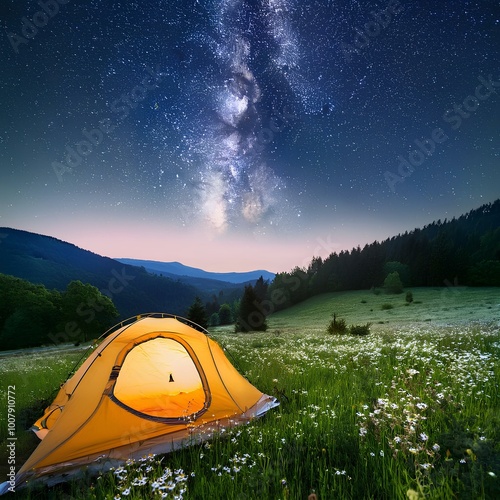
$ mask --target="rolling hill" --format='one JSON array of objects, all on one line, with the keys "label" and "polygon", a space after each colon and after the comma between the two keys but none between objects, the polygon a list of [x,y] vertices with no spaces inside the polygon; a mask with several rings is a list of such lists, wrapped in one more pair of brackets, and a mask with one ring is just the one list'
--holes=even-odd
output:
[{"label": "rolling hill", "polygon": [[[461,287],[446,286],[442,287],[418,287],[406,289],[413,293],[414,300],[411,304],[405,301],[405,294],[376,294],[368,290],[332,292],[317,295],[286,309],[271,314],[268,319],[269,331],[279,331],[286,328],[288,332],[301,331],[324,333],[334,312],[338,318],[344,318],[348,324],[363,324],[369,322],[374,333],[405,325],[432,324],[440,325],[475,322],[479,324],[491,323],[500,326],[500,300],[497,287]],[[221,330],[228,327],[220,327]]]},{"label": "rolling hill", "polygon": [[192,286],[172,279],[151,274],[141,267],[134,267],[80,248],[71,244],[52,237],[10,228],[0,228],[0,273],[14,276],[43,285],[50,289],[64,290],[70,281],[77,280],[94,285],[112,298],[122,318],[149,311],[162,311],[183,315],[196,296],[201,294],[200,290]]}]

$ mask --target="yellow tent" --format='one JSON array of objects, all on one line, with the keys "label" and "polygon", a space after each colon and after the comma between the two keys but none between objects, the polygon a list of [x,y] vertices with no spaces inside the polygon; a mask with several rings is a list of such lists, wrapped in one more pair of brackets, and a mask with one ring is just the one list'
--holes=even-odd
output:
[{"label": "yellow tent", "polygon": [[166,453],[180,447],[209,438],[221,428],[239,424],[261,415],[278,404],[274,398],[262,393],[237,372],[225,355],[219,345],[187,320],[163,314],[149,314],[112,330],[66,383],[62,385],[57,396],[33,428],[42,441],[17,474],[16,485],[22,485],[42,476],[49,483],[59,481],[61,477],[83,469],[105,469],[129,458],[139,458],[152,453]]}]

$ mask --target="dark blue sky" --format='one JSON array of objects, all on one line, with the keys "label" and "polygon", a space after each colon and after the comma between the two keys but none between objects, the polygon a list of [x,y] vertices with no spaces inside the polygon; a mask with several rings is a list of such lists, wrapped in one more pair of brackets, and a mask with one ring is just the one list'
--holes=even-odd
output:
[{"label": "dark blue sky", "polygon": [[179,2],[47,1],[4,0],[0,6],[3,32],[0,55],[0,224],[49,234],[109,256],[178,261],[216,271],[241,270],[263,267],[275,272],[307,264],[311,257],[382,239],[436,220],[459,215],[499,197],[500,11],[497,1],[390,1],[372,2],[272,0],[261,1],[222,0]]}]

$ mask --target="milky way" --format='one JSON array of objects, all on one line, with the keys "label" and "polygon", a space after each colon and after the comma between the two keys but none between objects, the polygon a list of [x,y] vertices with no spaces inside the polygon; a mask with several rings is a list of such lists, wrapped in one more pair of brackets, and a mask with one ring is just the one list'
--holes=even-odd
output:
[{"label": "milky way", "polygon": [[294,9],[290,1],[267,1],[257,6],[241,0],[224,0],[211,5],[209,31],[199,38],[209,47],[213,55],[214,74],[219,75],[203,89],[213,113],[203,116],[197,125],[197,130],[187,138],[189,150],[197,154],[200,166],[198,190],[201,215],[217,232],[224,232],[230,227],[251,225],[257,231],[279,222],[284,211],[292,209],[285,196],[286,184],[267,164],[263,155],[272,139],[294,117],[290,110],[276,109],[272,114],[265,110],[270,122],[265,121],[261,103],[262,95],[256,61],[258,56],[255,46],[260,43],[272,48],[266,71],[272,70],[274,79],[285,78],[288,71],[295,71],[298,65],[298,42],[286,14]]},{"label": "milky way", "polygon": [[[149,224],[196,238],[202,228],[213,241],[293,242],[317,248],[316,241],[333,241],[338,248],[384,237],[437,220],[457,216],[498,197],[500,146],[498,132],[500,69],[499,31],[500,19],[497,2],[472,0],[415,1],[381,0],[370,2],[339,0],[214,0],[125,2],[118,0],[57,3],[58,13],[44,14],[40,5],[30,0],[3,0],[0,5],[3,34],[0,50],[0,223],[65,236],[60,228],[80,229],[75,220],[88,222],[91,235],[103,224],[133,220],[136,225]],[[482,81],[493,82],[479,92],[484,98],[473,100]]]}]

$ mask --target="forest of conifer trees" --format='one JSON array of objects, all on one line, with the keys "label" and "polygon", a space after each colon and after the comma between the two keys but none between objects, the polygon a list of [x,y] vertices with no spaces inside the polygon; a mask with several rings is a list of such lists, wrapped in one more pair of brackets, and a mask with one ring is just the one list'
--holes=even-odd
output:
[{"label": "forest of conifer trees", "polygon": [[313,257],[307,269],[296,267],[292,271],[277,274],[269,288],[269,296],[277,310],[282,309],[318,294],[326,292],[367,289],[381,287],[387,274],[398,271],[404,287],[447,286],[459,284],[465,286],[500,286],[500,199],[447,222],[439,220],[420,229],[416,229],[390,238],[380,242],[376,241],[361,248],[333,253],[326,258]]}]

